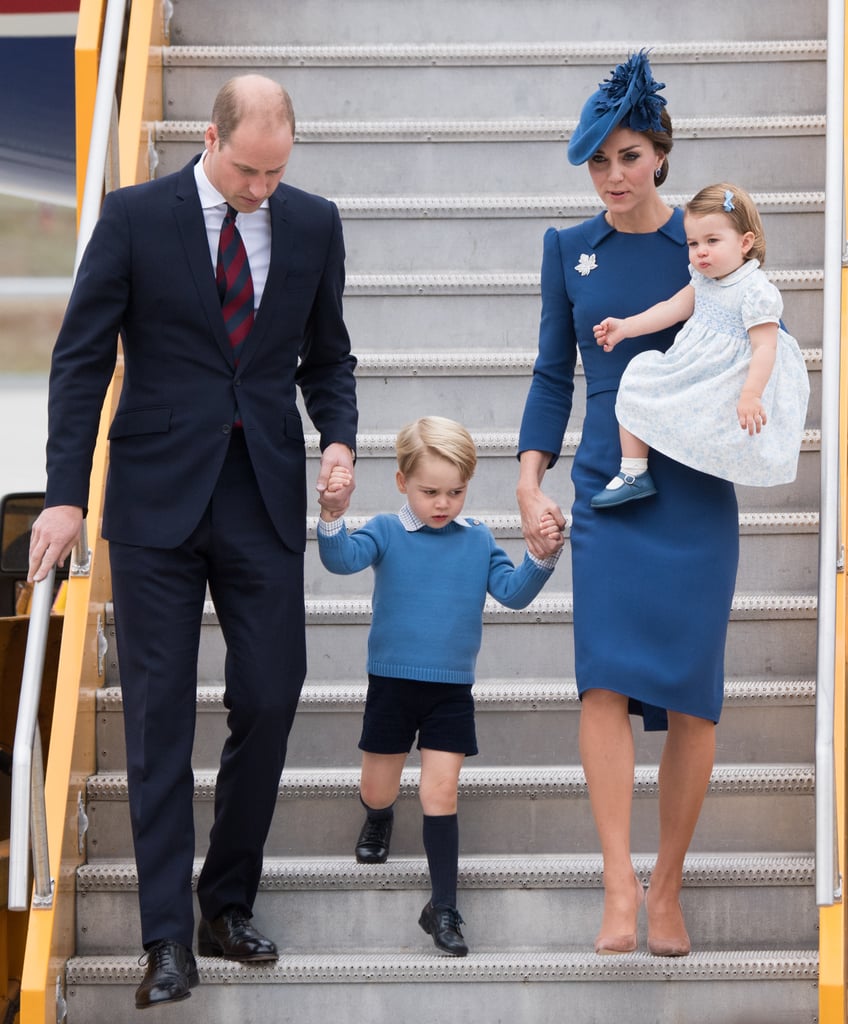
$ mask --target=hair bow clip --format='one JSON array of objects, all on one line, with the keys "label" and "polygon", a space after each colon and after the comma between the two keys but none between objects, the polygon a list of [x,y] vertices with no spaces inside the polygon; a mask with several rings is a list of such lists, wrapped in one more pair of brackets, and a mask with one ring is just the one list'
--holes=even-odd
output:
[{"label": "hair bow clip", "polygon": [[724,197],[723,208],[725,212],[729,213],[735,209],[733,201],[733,192],[730,190],[725,190]]}]

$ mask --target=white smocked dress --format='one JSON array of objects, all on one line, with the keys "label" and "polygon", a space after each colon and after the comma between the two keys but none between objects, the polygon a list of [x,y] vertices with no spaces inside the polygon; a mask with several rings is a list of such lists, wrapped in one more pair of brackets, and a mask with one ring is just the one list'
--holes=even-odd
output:
[{"label": "white smocked dress", "polygon": [[758,260],[750,260],[721,280],[710,279],[690,266],[691,284],[695,291],[695,310],[666,352],[648,351],[634,356],[623,373],[615,407],[618,421],[630,432],[670,458],[701,471],[742,485],[767,486],[789,483],[795,479],[809,396],[809,383],[804,358],[795,339],[779,326],[775,365],[761,400],[768,420],[759,434],[751,435],[739,425],[736,408],[748,372],[752,351],[747,329],[763,323],[779,323],[783,307],[779,291],[760,269]]}]

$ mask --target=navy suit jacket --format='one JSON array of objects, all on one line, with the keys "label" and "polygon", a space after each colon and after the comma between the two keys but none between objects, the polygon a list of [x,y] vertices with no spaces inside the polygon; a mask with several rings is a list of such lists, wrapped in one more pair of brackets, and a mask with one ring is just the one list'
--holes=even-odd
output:
[{"label": "navy suit jacket", "polygon": [[296,403],[296,384],[301,387],[306,409],[321,438],[321,448],[338,441],[354,448],[357,425],[353,355],[343,319],[344,251],[341,223],[334,203],[280,183],[270,200],[271,254],[267,281],[253,327],[235,368],[221,310],[192,163],[166,178],[110,192],[86,250],[55,347],[50,377],[47,505],[87,506],[91,463],[103,399],[115,366],[119,331],[123,346],[124,378],[119,404],[110,431],[110,458],[103,526],[106,539],[142,546],[171,548],[184,541],[201,519],[219,475],[238,407],[250,456],[267,510],[283,542],[294,552],[305,548],[306,470],[303,427]]}]

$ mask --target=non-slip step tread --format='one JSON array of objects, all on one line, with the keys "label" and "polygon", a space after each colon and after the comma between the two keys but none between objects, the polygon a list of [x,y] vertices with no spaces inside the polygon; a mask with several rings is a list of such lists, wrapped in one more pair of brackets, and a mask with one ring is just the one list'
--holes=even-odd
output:
[{"label": "non-slip step tread", "polygon": [[[490,65],[501,66],[514,64],[567,65],[617,63],[632,43],[541,42],[467,43],[396,43],[348,45],[176,45],[163,48],[162,57],[164,67],[187,67],[237,63],[271,66],[390,66]],[[827,41],[823,39],[792,39],[788,40],[752,40],[681,43],[656,43],[651,50],[651,64],[657,66],[686,59],[704,63],[740,61],[745,63],[793,60],[823,60],[827,54]]]},{"label": "non-slip step tread", "polygon": [[[587,788],[582,768],[575,766],[511,767],[465,767],[459,783],[459,795],[468,798],[490,798],[585,797]],[[777,793],[809,797],[814,791],[815,770],[813,764],[733,764],[714,766],[709,785],[708,793]],[[360,769],[350,768],[286,769],[280,781],[279,794],[287,799],[359,796]],[[127,798],[127,773],[116,771],[93,775],[87,781],[87,800],[122,802]],[[658,766],[640,765],[635,768],[634,794],[636,798],[656,795],[658,791]],[[214,799],[217,772],[210,769],[199,769],[194,772],[194,800],[206,801]],[[420,770],[416,767],[403,769],[400,790],[401,797],[417,796]]]},{"label": "non-slip step tread", "polygon": [[[523,679],[517,680],[480,679],[474,684],[475,707],[481,712],[492,709],[517,710],[530,708],[534,710],[577,709],[581,706],[574,679]],[[724,705],[757,707],[782,706],[814,706],[816,683],[814,679],[767,679],[727,679],[725,685]],[[321,683],[306,683],[301,694],[300,711],[345,710],[362,711],[367,687],[364,679]],[[224,687],[222,683],[199,685],[197,689],[197,707],[199,712],[221,710]],[[119,712],[123,706],[122,692],[118,686],[104,686],[96,690],[96,707],[98,712]]]},{"label": "non-slip step tread", "polygon": [[[818,511],[788,512],[758,512],[739,512],[739,532],[745,535],[768,534],[801,534],[818,533],[820,518]],[[521,521],[519,514],[507,514],[471,509],[467,515],[482,519],[497,538],[522,538]],[[346,515],[345,522],[348,529],[355,530],[364,525],[372,517],[365,515]],[[318,516],[308,516],[307,521],[307,533],[310,539],[314,539],[317,529]],[[565,513],[565,535],[569,535],[572,522],[570,513]]]},{"label": "non-slip step tread", "polygon": [[[518,448],[518,433],[514,431],[476,431],[474,438],[479,458],[514,456]],[[357,435],[357,458],[371,457],[396,458],[396,433],[366,432]],[[803,431],[801,443],[801,453],[820,451],[822,436],[821,428],[808,428]],[[564,435],[560,455],[569,456],[574,454],[582,438],[582,431],[566,431]],[[320,453],[320,434],[310,432],[305,434],[305,443],[307,454],[314,456]]]},{"label": "non-slip step tread", "polygon": [[[392,857],[386,864],[375,866],[357,864],[350,855],[331,857],[265,857],[259,892],[300,890],[321,891],[425,888],[430,874],[424,857]],[[458,881],[461,889],[554,889],[598,888],[602,886],[602,860],[599,854],[460,856]],[[815,858],[808,854],[747,853],[741,854],[689,854],[684,867],[684,888],[728,886],[808,886],[815,883]],[[138,882],[135,861],[125,860],[92,861],[77,868],[77,890],[82,893],[136,891]],[[634,869],[642,881],[647,883],[656,858],[638,854],[633,856]],[[193,883],[197,880],[203,861],[195,860]]]},{"label": "non-slip step tread", "polygon": [[[468,272],[456,270],[447,270],[437,273],[351,273],[346,277],[345,296],[426,295],[430,296],[467,295],[538,295],[540,291],[540,278],[538,273],[504,272]],[[804,268],[789,270],[771,270],[764,268],[767,277],[783,291],[812,289],[821,290],[824,280],[824,271],[818,268]]]},{"label": "non-slip step tread", "polygon": [[[815,619],[817,609],[817,596],[810,594],[780,593],[766,593],[736,594],[733,599],[730,620],[787,619]],[[569,592],[557,595],[537,597],[526,609],[509,609],[488,598],[484,608],[484,622],[489,623],[522,622],[568,623],[573,619],[573,598]],[[316,625],[330,621],[344,625],[369,624],[371,617],[371,598],[343,597],[333,598],[307,599],[305,603],[307,625]],[[213,603],[206,601],[202,617],[204,626],[217,625],[217,616]],[[110,602],[107,606],[107,624],[114,625],[114,613]]]},{"label": "non-slip step tread", "polygon": [[[689,980],[794,979],[817,980],[819,958],[813,949],[760,950],[748,949],[693,953],[684,958],[657,958],[643,951],[614,957],[572,952],[553,953],[529,951],[497,953],[472,953],[461,959],[419,953],[282,955],[277,964],[252,966],[199,956],[197,965],[205,983],[226,984],[253,982],[279,984],[316,981],[325,982],[427,981],[437,979],[460,981],[537,982],[626,979],[634,981],[685,979]],[[137,982],[145,972],[136,957],[96,957],[69,958],[66,967],[66,980],[69,985]]]},{"label": "non-slip step tread", "polygon": [[[566,141],[578,125],[575,118],[454,119],[432,120],[411,118],[379,120],[308,120],[297,123],[296,140],[303,144],[318,142],[425,142],[429,143],[482,141]],[[824,114],[787,115],[677,118],[674,127],[675,140],[733,137],[824,136],[827,119]],[[156,143],[200,141],[209,122],[201,120],[176,120],[151,122],[152,135]]]},{"label": "non-slip step tread", "polygon": [[[519,373],[523,376],[531,372],[538,352],[530,350],[493,351],[477,350],[451,351],[404,351],[372,352],[356,350],[357,361],[356,372],[358,376],[441,376],[445,375],[458,376],[485,374],[489,376],[506,375]],[[823,356],[821,347],[800,347],[808,371],[821,369]],[[583,374],[582,362],[578,363],[577,373]]]},{"label": "non-slip step tread", "polygon": [[[550,216],[590,216],[603,208],[596,195],[571,193],[558,195],[511,195],[403,196],[333,196],[343,219],[368,218],[414,219],[423,218],[478,218],[495,215],[503,217]],[[824,212],[826,194],[822,191],[773,191],[753,193],[752,198],[760,213]],[[682,207],[691,197],[690,193],[663,193],[664,200],[669,206]]]}]

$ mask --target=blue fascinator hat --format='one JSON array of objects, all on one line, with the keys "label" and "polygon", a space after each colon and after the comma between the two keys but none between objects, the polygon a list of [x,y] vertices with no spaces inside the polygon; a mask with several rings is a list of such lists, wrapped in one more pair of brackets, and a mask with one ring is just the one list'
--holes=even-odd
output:
[{"label": "blue fascinator hat", "polygon": [[631,55],[627,62],[618,65],[607,80],[600,83],[599,88],[584,104],[578,124],[568,144],[568,160],[573,165],[583,164],[594,154],[613,130],[620,126],[639,132],[649,131],[665,131],[659,118],[667,100],[657,94],[666,84],[655,82],[645,49]]}]

